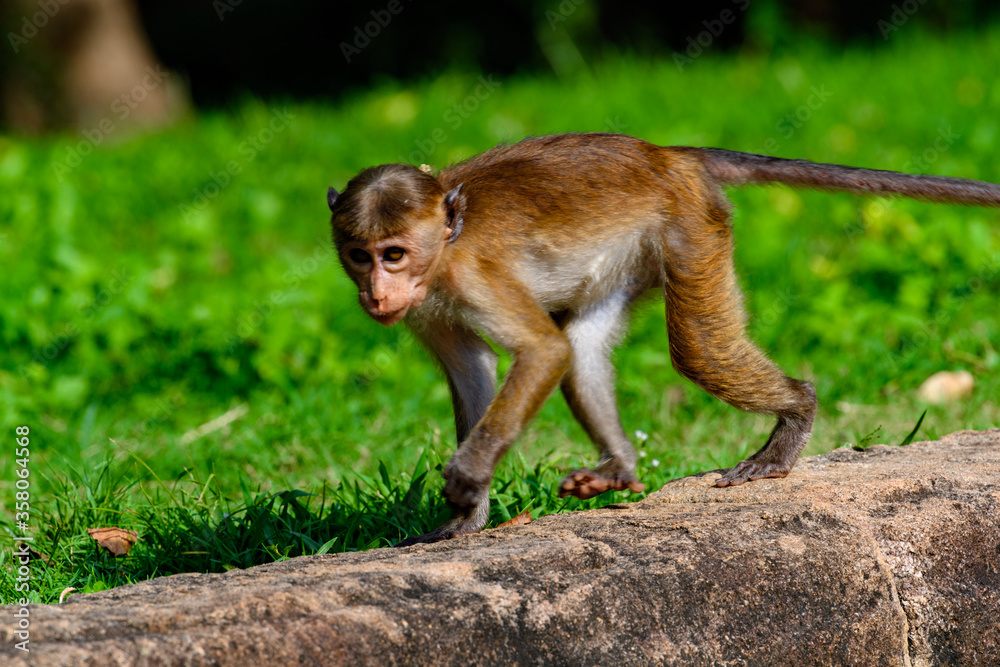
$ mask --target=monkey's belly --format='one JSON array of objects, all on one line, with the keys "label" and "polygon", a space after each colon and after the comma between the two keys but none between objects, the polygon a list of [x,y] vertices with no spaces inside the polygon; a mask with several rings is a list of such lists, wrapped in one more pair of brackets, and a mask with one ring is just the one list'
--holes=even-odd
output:
[{"label": "monkey's belly", "polygon": [[640,239],[623,242],[616,240],[617,245],[596,243],[572,253],[536,255],[524,264],[521,274],[531,279],[525,280],[536,300],[548,311],[579,310],[604,300],[610,295],[624,291],[638,293],[657,285],[660,273],[656,261],[641,250]]}]

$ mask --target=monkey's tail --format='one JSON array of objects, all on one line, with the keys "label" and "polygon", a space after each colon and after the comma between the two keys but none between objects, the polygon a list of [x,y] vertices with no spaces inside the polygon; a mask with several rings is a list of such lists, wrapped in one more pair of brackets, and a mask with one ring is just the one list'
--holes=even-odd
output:
[{"label": "monkey's tail", "polygon": [[709,172],[718,182],[735,186],[771,183],[781,183],[801,187],[885,196],[899,195],[934,202],[997,207],[1000,203],[1000,184],[950,177],[906,174],[892,171],[857,168],[833,164],[816,163],[799,159],[787,159],[713,148],[698,149]]}]

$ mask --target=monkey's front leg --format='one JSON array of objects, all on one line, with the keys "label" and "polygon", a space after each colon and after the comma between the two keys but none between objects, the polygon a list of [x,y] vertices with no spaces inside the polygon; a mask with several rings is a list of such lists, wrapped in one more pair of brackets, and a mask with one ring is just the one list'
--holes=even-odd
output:
[{"label": "monkey's front leg", "polygon": [[480,531],[488,521],[490,504],[489,497],[489,488],[495,464],[491,463],[493,448],[477,445],[471,439],[460,447],[444,469],[443,475],[447,481],[443,493],[453,514],[452,518],[436,529],[426,534],[408,538],[398,543],[397,548],[420,543],[430,543],[458,537]]},{"label": "monkey's front leg", "polygon": [[537,342],[514,352],[515,359],[498,395],[490,405],[484,417],[474,428],[447,465],[443,473],[447,481],[443,493],[450,503],[460,509],[470,510],[480,504],[487,495],[494,469],[528,421],[533,417],[556,387],[569,366],[572,352],[569,343],[560,332],[555,331],[551,335],[539,338]]},{"label": "monkey's front leg", "polygon": [[[570,344],[544,311],[525,304],[519,312],[508,305],[506,312],[519,315],[505,321],[506,326],[491,329],[491,334],[514,353],[514,361],[499,393],[473,427],[443,471],[446,482],[443,493],[454,512],[453,518],[431,533],[405,540],[396,546],[438,541],[482,530],[489,516],[489,487],[495,467],[524,427],[554,390],[569,365],[571,354]],[[488,367],[495,374],[495,361],[480,349],[477,358],[491,360],[491,364],[478,364],[477,379],[473,380],[458,371],[472,367],[467,362],[473,355],[451,353],[441,347],[449,348],[447,336],[426,341],[436,352],[448,371],[456,408],[456,424],[459,436],[482,401],[487,384],[485,372]],[[519,323],[520,329],[512,330],[509,322]],[[462,340],[471,340],[467,335]]]},{"label": "monkey's front leg", "polygon": [[[460,446],[486,412],[496,393],[497,377],[497,356],[486,342],[474,331],[458,325],[436,325],[418,322],[413,327],[414,333],[440,362],[447,376],[453,403],[457,439]],[[401,547],[422,543],[431,543],[477,532],[485,526],[489,515],[489,496],[486,492],[473,508],[452,505],[453,518],[430,533],[407,538],[394,546]]]}]

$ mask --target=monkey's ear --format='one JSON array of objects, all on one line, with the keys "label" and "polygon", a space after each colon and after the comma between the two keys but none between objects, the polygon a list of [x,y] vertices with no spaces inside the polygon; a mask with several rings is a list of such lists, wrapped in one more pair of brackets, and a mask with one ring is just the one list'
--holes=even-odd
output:
[{"label": "monkey's ear", "polygon": [[448,223],[448,227],[451,231],[446,240],[450,243],[456,241],[463,229],[466,200],[465,196],[461,192],[464,183],[454,188],[446,194],[444,201],[447,211]]},{"label": "monkey's ear", "polygon": [[332,187],[329,187],[327,195],[327,202],[329,207],[332,211],[337,200],[339,196],[337,190]]}]

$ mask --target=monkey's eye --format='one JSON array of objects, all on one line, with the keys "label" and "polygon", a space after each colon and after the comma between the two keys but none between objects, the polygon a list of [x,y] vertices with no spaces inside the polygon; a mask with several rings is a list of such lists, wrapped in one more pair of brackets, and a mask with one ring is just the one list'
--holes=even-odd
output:
[{"label": "monkey's eye", "polygon": [[390,247],[384,252],[383,257],[384,260],[390,262],[396,262],[401,260],[405,254],[405,250],[401,248],[397,247]]},{"label": "monkey's eye", "polygon": [[372,260],[370,254],[359,248],[354,248],[349,251],[348,255],[353,262],[357,264],[363,264],[370,263]]}]

